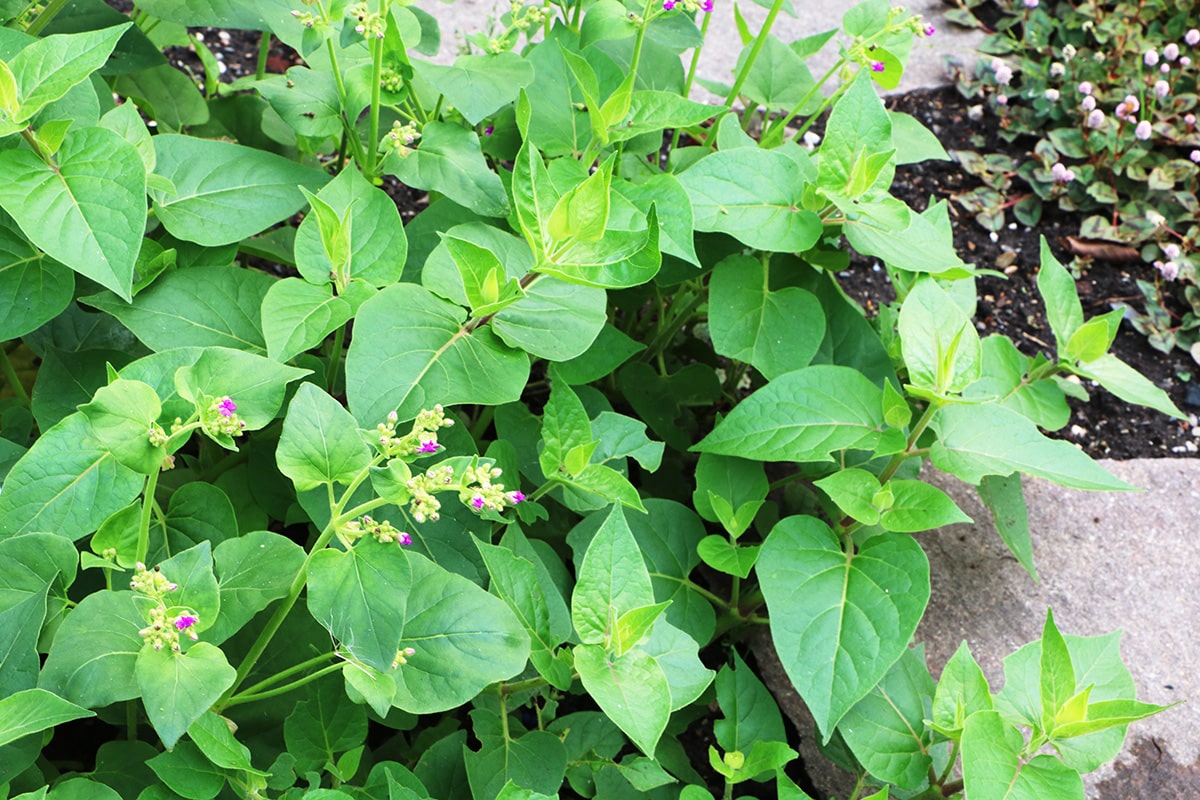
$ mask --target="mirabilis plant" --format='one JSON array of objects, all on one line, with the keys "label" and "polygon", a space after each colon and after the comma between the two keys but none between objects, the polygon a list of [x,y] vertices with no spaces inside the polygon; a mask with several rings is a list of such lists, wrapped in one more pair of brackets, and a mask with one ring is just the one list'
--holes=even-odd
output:
[{"label": "mirabilis plant", "polygon": [[[720,106],[691,102],[680,55],[703,45],[704,7],[602,1],[514,8],[449,67],[422,60],[439,45],[436,19],[401,2],[216,5],[143,0],[130,22],[98,4],[53,2],[12,17],[0,32],[0,297],[6,396],[0,418],[0,782],[6,796],[169,798],[702,798],[773,780],[781,798],[804,798],[780,710],[745,658],[744,633],[768,624],[778,656],[817,721],[816,737],[872,797],[1083,798],[1081,775],[1117,754],[1127,725],[1161,709],[1137,701],[1114,636],[1066,637],[1048,614],[1042,637],[1007,658],[1004,690],[993,693],[965,645],[934,679],[912,637],[929,598],[929,567],[916,533],[966,519],[948,496],[917,478],[923,460],[978,487],[1014,555],[1034,572],[1020,474],[1096,491],[1129,489],[1072,446],[1041,433],[1064,425],[1076,374],[1134,401],[1178,414],[1161,392],[1108,352],[1120,317],[1084,318],[1070,275],[1044,247],[1038,280],[1058,347],[1031,359],[1002,337],[980,339],[973,322],[974,270],[953,252],[944,204],[918,215],[887,193],[897,163],[946,155],[915,119],[885,111],[873,87],[898,81],[912,36],[933,34],[921,21],[873,0],[848,11],[838,32],[785,45],[763,28],[748,44]],[[262,30],[296,47],[305,64],[226,86],[207,75],[205,95],[157,47],[206,23]],[[885,263],[900,298],[871,321],[837,287],[846,244]],[[383,178],[430,192],[430,205],[405,228]],[[706,762],[692,762],[679,737],[698,726],[715,741]],[[818,82],[803,59],[833,41],[841,60]],[[798,115],[746,135],[757,113]],[[824,140],[803,135],[826,107]]]}]

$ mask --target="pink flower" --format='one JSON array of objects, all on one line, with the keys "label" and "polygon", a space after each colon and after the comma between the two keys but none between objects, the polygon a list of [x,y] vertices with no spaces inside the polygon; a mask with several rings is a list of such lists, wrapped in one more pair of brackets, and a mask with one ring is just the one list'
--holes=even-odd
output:
[{"label": "pink flower", "polygon": [[992,60],[991,66],[996,82],[1000,85],[1008,85],[1011,81],[1013,74],[1012,70],[999,57]]},{"label": "pink flower", "polygon": [[1082,81],[1084,82],[1079,83],[1077,88],[1080,94],[1085,95],[1092,95],[1093,87],[1091,83],[1087,81]]},{"label": "pink flower", "polygon": [[412,544],[412,538],[410,534],[406,532],[400,532],[398,535],[397,540],[401,546],[408,546]]},{"label": "pink flower", "polygon": [[494,125],[488,125],[484,131],[484,136],[491,136],[494,132]]},{"label": "pink flower", "polygon": [[1104,113],[1098,109],[1094,109],[1089,114],[1086,121],[1087,127],[1094,129],[1099,129],[1104,125],[1105,119]]},{"label": "pink flower", "polygon": [[1148,49],[1143,56],[1143,61],[1146,66],[1152,67],[1157,65],[1159,61],[1159,55],[1155,49]]},{"label": "pink flower", "polygon": [[515,505],[525,500],[526,499],[526,495],[518,490],[509,493],[505,496],[510,505]]},{"label": "pink flower", "polygon": [[1088,95],[1082,98],[1082,100],[1080,104],[1082,109],[1089,112],[1096,108],[1096,101],[1094,96]]},{"label": "pink flower", "polygon": [[230,397],[226,396],[218,403],[218,411],[223,417],[227,418],[232,417],[237,407],[233,400]]},{"label": "pink flower", "polygon": [[1170,65],[1164,62],[1160,67],[1159,71],[1163,74],[1169,74],[1170,70]]},{"label": "pink flower", "polygon": [[1150,139],[1152,134],[1152,127],[1149,120],[1143,120],[1137,123],[1134,134],[1138,140],[1146,141]]},{"label": "pink flower", "polygon": [[475,494],[470,501],[470,505],[477,510],[482,510],[485,504],[485,500],[483,496],[479,494]]},{"label": "pink flower", "polygon": [[1184,38],[1185,43],[1190,46],[1194,46],[1200,43],[1200,30],[1194,28],[1187,31]]},{"label": "pink flower", "polygon": [[703,0],[700,7],[704,13],[711,13],[713,10],[713,0]]},{"label": "pink flower", "polygon": [[1174,61],[1180,56],[1180,48],[1176,43],[1172,42],[1167,44],[1164,48],[1163,53],[1163,57],[1168,61]]},{"label": "pink flower", "polygon": [[180,631],[184,631],[190,628],[198,622],[198,618],[192,615],[184,614],[176,618],[175,623],[175,627]]},{"label": "pink flower", "polygon": [[1164,255],[1170,260],[1174,260],[1180,257],[1182,251],[1178,244],[1173,243],[1169,243],[1163,246]]},{"label": "pink flower", "polygon": [[1002,94],[998,94],[996,97],[997,104],[1002,105],[1007,105],[1008,101],[1008,97]]},{"label": "pink flower", "polygon": [[1039,0],[1024,0],[1024,6],[1030,9],[1038,7],[1039,4]]},{"label": "pink flower", "polygon": [[664,10],[669,11],[673,10],[676,4],[676,0],[664,0],[663,5]]},{"label": "pink flower", "polygon": [[925,36],[929,37],[933,36],[936,32],[936,28],[931,24],[925,27],[924,32]]},{"label": "pink flower", "polygon": [[1163,98],[1169,93],[1170,89],[1169,84],[1164,80],[1160,80],[1155,83],[1154,88],[1155,95],[1159,98]]},{"label": "pink flower", "polygon": [[1051,168],[1050,172],[1054,181],[1060,183],[1068,183],[1074,180],[1075,176],[1074,172],[1066,167],[1060,162],[1056,162]]},{"label": "pink flower", "polygon": [[436,441],[428,441],[427,442],[423,442],[417,447],[416,452],[423,453],[437,453],[439,447]]},{"label": "pink flower", "polygon": [[1173,281],[1178,277],[1179,271],[1178,263],[1171,261],[1163,262],[1155,260],[1154,265],[1159,271],[1164,279],[1168,281]]},{"label": "pink flower", "polygon": [[1189,127],[1193,127],[1196,122],[1196,118],[1194,114],[1188,113],[1183,118],[1184,123]]},{"label": "pink flower", "polygon": [[1180,66],[1185,68],[1190,66],[1192,63],[1192,59],[1187,56],[1182,56],[1179,60]]},{"label": "pink flower", "polygon": [[875,72],[882,72],[887,68],[882,62],[878,61],[870,61],[870,69]]},{"label": "pink flower", "polygon": [[1200,164],[1200,150],[1192,150],[1189,155],[1190,160],[1196,163]]}]

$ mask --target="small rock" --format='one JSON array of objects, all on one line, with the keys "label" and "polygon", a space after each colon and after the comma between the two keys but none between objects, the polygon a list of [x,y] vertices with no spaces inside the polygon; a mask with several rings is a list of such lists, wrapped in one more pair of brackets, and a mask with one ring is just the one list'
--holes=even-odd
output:
[{"label": "small rock", "polygon": [[1077,424],[1073,424],[1070,429],[1072,436],[1080,437],[1084,436],[1088,433],[1087,429],[1082,427]]},{"label": "small rock", "polygon": [[1200,384],[1192,384],[1187,387],[1184,402],[1185,404],[1191,407],[1200,408]]}]

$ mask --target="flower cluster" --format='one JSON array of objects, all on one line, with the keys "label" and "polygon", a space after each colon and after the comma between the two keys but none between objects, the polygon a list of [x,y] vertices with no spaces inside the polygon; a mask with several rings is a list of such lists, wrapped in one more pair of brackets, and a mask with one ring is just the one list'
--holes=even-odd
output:
[{"label": "flower cluster", "polygon": [[672,11],[677,7],[681,6],[685,12],[692,13],[699,11],[706,13],[711,13],[714,7],[713,0],[663,0],[662,6],[665,11]]},{"label": "flower cluster", "polygon": [[355,31],[365,37],[384,38],[386,31],[386,21],[380,13],[371,11],[366,2],[359,2],[348,8],[348,13],[356,19]]},{"label": "flower cluster", "polygon": [[398,530],[388,520],[378,521],[367,515],[357,520],[351,520],[341,527],[339,531],[343,539],[351,543],[368,534],[383,544],[397,542],[402,546],[412,545],[412,536],[406,532]]},{"label": "flower cluster", "polygon": [[222,436],[236,437],[241,436],[246,426],[236,412],[237,406],[229,396],[214,398],[206,409],[201,414],[201,425],[207,433],[215,438]]},{"label": "flower cluster", "polygon": [[437,521],[440,517],[441,504],[435,493],[453,488],[454,478],[454,471],[452,467],[445,465],[429,469],[423,474],[415,475],[405,483],[412,497],[409,508],[412,519],[418,523],[429,521]]},{"label": "flower cluster", "polygon": [[439,404],[430,409],[421,410],[413,422],[410,432],[402,436],[397,436],[396,429],[398,414],[394,411],[389,413],[386,423],[379,424],[376,429],[378,449],[381,454],[390,458],[405,458],[435,453],[439,452],[438,433],[440,429],[453,426],[454,421],[445,415],[443,407]]},{"label": "flower cluster", "polygon": [[166,579],[157,566],[152,570],[146,568],[145,564],[138,562],[135,567],[135,572],[130,584],[132,590],[153,600],[155,604],[147,612],[147,626],[139,630],[139,635],[157,651],[167,649],[175,653],[180,652],[180,634],[184,634],[193,641],[199,640],[195,627],[200,620],[195,612],[186,608],[177,611],[167,606],[166,597],[178,589],[178,585]]},{"label": "flower cluster", "polygon": [[403,157],[408,155],[415,141],[421,137],[421,133],[415,122],[402,123],[396,119],[393,123],[392,129],[383,136],[383,150],[388,151],[394,151]]},{"label": "flower cluster", "polygon": [[477,512],[485,510],[500,512],[508,505],[514,505],[524,500],[526,496],[519,491],[506,492],[503,484],[493,483],[493,479],[498,478],[503,474],[501,469],[484,465],[473,467],[467,467],[463,474],[463,484],[459,495],[462,502]]},{"label": "flower cluster", "polygon": [[136,562],[135,571],[130,583],[130,588],[134,591],[147,596],[155,600],[162,601],[165,596],[178,588],[176,584],[169,581],[161,572],[157,566],[150,571],[143,562]]},{"label": "flower cluster", "polygon": [[442,464],[412,478],[405,483],[411,495],[410,513],[416,522],[437,521],[440,517],[441,502],[435,495],[440,492],[456,490],[462,503],[476,512],[491,511],[499,512],[526,499],[525,495],[518,490],[506,490],[504,485],[493,481],[502,475],[502,470],[487,464],[467,466],[457,476],[453,466]]},{"label": "flower cluster", "polygon": [[545,10],[540,6],[530,6],[526,7],[518,0],[514,0],[511,4],[512,27],[519,30],[526,31],[543,23],[547,15]]},{"label": "flower cluster", "polygon": [[411,647],[408,647],[399,649],[390,667],[394,670],[407,663],[407,660],[416,654],[416,650]]}]

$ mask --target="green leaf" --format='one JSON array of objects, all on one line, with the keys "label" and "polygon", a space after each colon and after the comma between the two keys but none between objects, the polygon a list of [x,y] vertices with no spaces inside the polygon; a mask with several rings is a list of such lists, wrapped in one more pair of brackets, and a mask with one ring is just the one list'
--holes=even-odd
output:
[{"label": "green leaf", "polygon": [[721,299],[709,307],[709,327],[714,349],[721,355],[752,364],[770,380],[783,373],[808,366],[819,347],[825,332],[825,318],[821,305],[814,295],[797,287],[787,287],[777,291],[770,290],[768,268],[761,260],[741,255],[734,255],[721,260],[713,270],[709,286],[711,295]]},{"label": "green leaf", "polygon": [[4,597],[3,608],[0,613],[0,640],[5,643],[0,651],[0,693],[7,696],[22,690],[33,688],[37,682],[37,675],[41,665],[37,645],[47,613],[47,594],[50,586],[48,582],[41,585],[41,589],[13,594],[19,597],[23,594],[25,598],[17,600],[10,597]]},{"label": "green leaf", "polygon": [[1076,679],[1069,650],[1065,641],[1054,623],[1052,610],[1048,607],[1041,640],[1040,675],[1041,729],[1047,731],[1053,730],[1055,721],[1060,711],[1076,693]]},{"label": "green leaf", "polygon": [[997,711],[978,711],[967,718],[962,739],[964,789],[973,800],[1084,800],[1084,788],[1079,774],[1051,755],[1039,755],[1023,762],[1021,756],[1025,740],[1018,729],[1005,721]]},{"label": "green leaf", "polygon": [[262,356],[229,348],[215,346],[205,348],[193,364],[181,367],[174,373],[174,383],[181,397],[193,402],[201,394],[216,398],[228,396],[236,400],[238,417],[245,423],[245,431],[259,430],[274,420],[284,400],[287,384],[306,375],[309,371],[286,366]]},{"label": "green leaf", "polygon": [[558,277],[570,282],[601,288],[626,288],[640,285],[649,281],[657,274],[661,266],[661,253],[658,245],[660,232],[656,208],[652,206],[646,220],[646,229],[634,229],[608,228],[600,240],[593,242],[571,239],[566,247],[555,252],[553,260],[545,261],[536,266],[538,271]]},{"label": "green leaf", "polygon": [[421,61],[419,74],[445,96],[463,115],[473,127],[503,106],[515,100],[520,89],[531,84],[534,79],[534,66],[514,52],[503,52],[483,55],[467,55],[458,57],[450,68]]},{"label": "green leaf", "polygon": [[297,133],[303,136],[323,139],[338,134],[342,129],[340,114],[341,110],[336,81],[332,71],[311,69],[304,66],[294,66],[287,70],[286,75],[269,75],[254,83],[254,87],[270,104],[272,109]]},{"label": "green leaf", "polygon": [[462,705],[491,684],[512,678],[525,668],[530,654],[530,641],[521,623],[503,601],[461,576],[450,572],[419,555],[409,555],[413,576],[412,590],[408,594],[401,647],[412,647],[417,651],[394,676],[397,683],[396,706],[412,713],[430,713],[444,711]]},{"label": "green leaf", "polygon": [[[805,104],[798,109],[799,113],[808,115],[816,112],[822,101],[819,92],[815,92],[816,83],[805,61],[786,44],[775,36],[769,34],[757,47],[757,57],[746,76],[740,92],[755,104],[766,107],[768,111],[793,112],[799,103],[807,98]],[[743,47],[734,71],[740,73],[745,69],[745,63],[754,44]]]},{"label": "green leaf", "polygon": [[279,361],[289,361],[296,356],[321,344],[331,332],[344,325],[353,315],[353,310],[349,303],[333,294],[331,285],[315,286],[298,278],[285,278],[271,284],[262,300],[261,311],[263,335],[269,357]]},{"label": "green leaf", "polygon": [[[338,282],[343,288],[350,279],[359,279],[375,287],[383,287],[399,281],[407,255],[408,244],[396,204],[383,190],[371,185],[356,168],[343,170],[317,193],[316,197],[327,204],[339,219],[347,219],[350,230],[348,245],[350,265]],[[335,267],[323,247],[316,214],[309,214],[296,230],[295,252],[297,268],[308,283],[321,285],[328,282]]]},{"label": "green leaf", "polygon": [[266,346],[262,332],[261,311],[265,297],[276,280],[259,271],[228,267],[197,267],[169,271],[136,296],[131,304],[105,293],[91,295],[81,299],[84,303],[114,316],[152,350],[163,351],[185,346],[212,347],[227,347],[266,354]]},{"label": "green leaf", "polygon": [[790,517],[777,524],[765,542],[756,569],[770,613],[772,637],[785,670],[814,715],[826,743],[843,715],[870,691],[904,652],[929,599],[929,563],[913,537],[889,533],[869,538],[855,554],[845,554],[836,536],[824,523],[812,517]]},{"label": "green leaf", "polygon": [[763,250],[781,252],[806,251],[816,243],[822,231],[821,221],[814,213],[803,209],[801,198],[807,182],[799,165],[784,153],[753,148],[740,148],[711,153],[678,176],[692,203],[696,231],[720,231],[729,234],[748,246]]},{"label": "green leaf", "polygon": [[1111,354],[1105,354],[1096,359],[1075,365],[1070,370],[1081,376],[1095,381],[1122,400],[1151,408],[1178,419],[1184,419],[1185,415],[1178,409],[1165,392],[1132,367]]},{"label": "green leaf", "polygon": [[758,741],[786,741],[787,737],[781,714],[773,696],[735,650],[732,665],[723,666],[716,678],[717,701],[724,718],[713,722],[713,730],[717,741],[724,750],[746,752]]},{"label": "green leaf", "polygon": [[28,735],[77,719],[94,716],[93,712],[72,703],[44,689],[33,688],[11,694],[0,700],[0,747]]},{"label": "green leaf", "polygon": [[308,608],[313,617],[319,622],[360,661],[384,673],[390,673],[404,633],[406,601],[413,585],[413,571],[408,558],[398,545],[379,544],[373,538],[365,537],[350,551],[325,549],[312,556],[308,570]]},{"label": "green leaf", "polygon": [[83,414],[72,414],[43,434],[7,474],[0,497],[0,536],[10,536],[29,531],[53,530],[74,541],[95,531],[108,516],[130,504],[142,490],[145,477],[120,464],[113,455],[96,437]]},{"label": "green leaf", "polygon": [[217,581],[213,573],[213,561],[210,541],[204,541],[159,563],[158,567],[178,588],[169,595],[169,602],[172,606],[192,609],[198,618],[193,630],[200,633],[212,626],[218,616],[220,603]]},{"label": "green leaf", "polygon": [[960,737],[967,718],[977,711],[990,711],[994,707],[987,680],[971,653],[966,641],[963,641],[943,669],[933,698],[931,726],[937,731],[956,740]]},{"label": "green leaf", "polygon": [[521,622],[530,638],[531,646],[530,660],[536,670],[553,685],[563,691],[569,690],[572,679],[571,669],[557,654],[556,649],[562,641],[552,633],[549,605],[538,582],[535,564],[505,547],[492,545],[476,540],[475,544],[479,549],[491,578],[491,590],[505,602]]},{"label": "green leaf", "polygon": [[881,390],[857,370],[841,366],[818,364],[781,375],[745,399],[692,450],[769,461],[832,461],[831,453],[845,449],[874,449],[884,429]]},{"label": "green leaf", "polygon": [[31,119],[45,106],[65,96],[70,89],[86,80],[89,75],[102,67],[131,23],[81,33],[52,35],[39,39],[23,49],[7,63],[15,78],[20,109],[14,121],[20,123]]},{"label": "green leaf", "polygon": [[390,410],[397,409],[401,421],[412,419],[421,409],[440,404],[478,403],[496,405],[516,400],[525,386],[529,368],[527,355],[508,349],[487,327],[472,332],[463,324],[465,315],[461,308],[440,299],[421,286],[405,283],[388,287],[362,305],[355,322],[355,336],[346,359],[346,384],[351,410],[362,425],[370,427],[384,419]]},{"label": "green leaf", "polygon": [[173,750],[160,753],[146,763],[169,790],[189,800],[210,800],[216,796],[224,786],[226,778],[225,773],[213,765],[193,743],[188,741],[181,741],[176,744]]},{"label": "green leaf", "polygon": [[299,773],[324,770],[326,764],[335,763],[338,755],[365,743],[367,735],[367,714],[363,707],[347,701],[340,681],[327,680],[319,682],[308,691],[308,699],[299,702],[284,722],[283,731],[287,752],[295,757],[295,770]]},{"label": "green leaf", "polygon": [[251,4],[230,0],[143,0],[141,5],[148,13],[167,21],[193,26],[257,30],[288,30],[296,23],[289,15],[290,5],[284,0],[260,0]]},{"label": "green leaf", "polygon": [[907,271],[957,277],[971,274],[970,269],[956,253],[949,230],[948,207],[944,200],[933,204],[923,213],[914,213],[901,201],[884,194],[881,198],[851,202],[834,197],[847,217],[843,229],[849,243],[860,254],[879,257],[893,268]]},{"label": "green leaf", "polygon": [[1041,240],[1041,248],[1040,255],[1041,267],[1037,275],[1037,286],[1046,308],[1047,319],[1060,349],[1065,349],[1072,336],[1085,322],[1075,283],[1069,272],[1055,259],[1044,236]]},{"label": "green leaf", "polygon": [[8,309],[0,323],[0,340],[16,339],[36,329],[55,317],[66,308],[74,293],[74,275],[68,268],[45,256],[20,235],[12,224],[0,222],[0,307]]},{"label": "green leaf", "polygon": [[157,66],[118,76],[113,90],[135,102],[143,114],[155,120],[160,127],[170,131],[178,130],[187,125],[203,125],[210,120],[209,108],[193,80],[172,64],[164,63]]},{"label": "green leaf", "polygon": [[905,113],[889,110],[888,115],[891,122],[893,144],[896,150],[896,165],[917,163],[929,160],[950,161],[950,157],[936,135],[914,117]]},{"label": "green leaf", "polygon": [[569,475],[581,473],[586,463],[573,470],[568,469],[566,462],[569,454],[578,447],[594,446],[590,421],[584,407],[569,385],[560,381],[553,381],[550,398],[544,409],[541,429],[543,446],[538,458],[543,474],[548,480],[557,478],[564,473]]},{"label": "green leaf", "polygon": [[457,268],[466,300],[473,316],[477,318],[498,312],[526,296],[516,278],[507,278],[505,267],[498,255],[486,247],[478,245],[473,242],[450,235],[443,235],[443,244]]},{"label": "green leaf", "polygon": [[606,323],[606,292],[600,288],[572,283],[546,275],[534,277],[525,287],[525,296],[497,313],[492,319],[491,327],[505,344],[522,349],[536,357],[559,362],[579,357],[590,347]]},{"label": "green leaf", "polygon": [[838,729],[854,755],[873,777],[908,790],[918,790],[927,779],[932,760],[929,754],[932,738],[924,723],[927,704],[934,694],[934,683],[925,664],[923,646],[906,651],[876,686],[843,717]]},{"label": "green leaf", "polygon": [[1077,448],[1067,442],[1048,439],[1026,418],[1004,407],[992,404],[968,406],[956,405],[944,406],[936,411],[930,425],[938,433],[938,439],[932,446],[930,455],[933,465],[977,486],[985,475],[1009,475],[1016,471],[1045,478],[1067,487],[1096,490],[1127,490],[1133,487],[1111,475]]},{"label": "green leaf", "polygon": [[561,379],[573,385],[589,383],[611,373],[644,347],[611,325],[605,323],[590,346],[582,353],[567,361],[558,364],[556,368]]},{"label": "green leaf", "polygon": [[0,206],[7,210],[30,241],[53,258],[105,286],[128,301],[131,297],[134,267],[145,226],[146,169],[136,149],[113,131],[98,127],[73,128],[54,157],[54,164],[46,163],[29,149],[17,148],[0,151]]},{"label": "green leaf", "polygon": [[1070,411],[1063,392],[1052,379],[1029,380],[1029,373],[1033,367],[1033,360],[1020,352],[1008,338],[993,334],[982,341],[982,377],[963,392],[964,398],[987,401],[994,400],[1026,417],[1045,430],[1056,430],[1064,426],[1070,418]]},{"label": "green leaf", "polygon": [[[764,469],[759,462],[702,452],[696,467],[696,488],[692,497],[694,509],[706,520],[726,524],[727,519],[718,514],[713,504],[723,502],[737,523],[746,522],[745,516],[750,513],[757,513],[757,509],[765,499],[769,488]],[[744,532],[744,528],[728,531],[736,537]]]},{"label": "green leaf", "polygon": [[506,216],[509,212],[507,196],[499,176],[489,168],[483,156],[478,137],[474,132],[458,125],[434,121],[423,126],[419,148],[405,154],[393,152],[384,159],[383,170],[411,187],[439,192],[451,200],[483,216],[494,217]]},{"label": "green leaf", "polygon": [[305,382],[298,389],[289,406],[276,452],[276,462],[281,472],[292,480],[298,491],[305,491],[324,484],[340,483],[348,486],[369,467],[373,454],[361,437],[353,416],[337,401],[315,385]]},{"label": "green leaf", "polygon": [[132,592],[99,591],[86,596],[68,615],[58,630],[39,679],[39,686],[81,706],[97,708],[140,696],[135,676],[135,664],[144,643],[138,631],[145,626],[145,621],[135,605]]},{"label": "green leaf", "polygon": [[992,475],[984,476],[977,487],[980,498],[990,512],[997,531],[1009,550],[1035,581],[1039,581],[1034,562],[1028,514],[1023,494],[1021,479],[1019,473],[1005,477]]},{"label": "green leaf", "polygon": [[584,644],[575,647],[575,665],[584,687],[604,712],[633,742],[644,753],[652,756],[665,729],[671,711],[671,691],[661,667],[655,659],[640,649],[634,649],[620,656],[607,653],[601,645]]},{"label": "green leaf", "polygon": [[952,499],[939,489],[920,480],[906,480],[892,479],[887,485],[891,490],[894,498],[892,504],[881,515],[880,524],[884,529],[892,532],[913,533],[938,528],[957,523],[972,523],[972,519],[959,509]]},{"label": "green leaf", "polygon": [[1069,738],[1093,733],[1115,727],[1120,727],[1141,719],[1154,715],[1171,707],[1128,700],[1112,700],[1087,704],[1085,720],[1056,725],[1052,734],[1055,739]]},{"label": "green leaf", "polygon": [[234,769],[262,776],[267,774],[253,769],[250,759],[250,750],[236,739],[227,719],[211,711],[200,716],[187,730],[188,736],[211,763],[223,769]]},{"label": "green leaf", "polygon": [[109,450],[121,465],[150,476],[161,469],[166,452],[163,446],[150,444],[147,433],[161,415],[161,404],[153,388],[139,381],[118,379],[97,391],[92,401],[78,408],[88,421],[93,435]]},{"label": "green leaf", "polygon": [[[673,255],[699,267],[700,263],[695,251],[693,213],[690,198],[677,178],[670,174],[657,174],[637,184],[617,178],[612,187],[615,192],[630,202],[644,215],[648,215],[652,205],[671,211],[659,219],[660,231],[659,245],[663,253]],[[635,102],[634,114],[638,113],[635,103],[643,93],[638,92],[633,95]]]},{"label": "green leaf", "polygon": [[614,504],[588,546],[578,571],[578,577],[571,600],[572,621],[581,641],[586,644],[607,644],[613,641],[617,622],[623,613],[655,603],[649,575],[637,544],[619,505]]},{"label": "green leaf", "polygon": [[494,712],[476,708],[471,713],[474,731],[482,746],[477,753],[464,748],[463,753],[472,795],[481,798],[495,798],[505,785],[517,786],[542,794],[555,795],[562,783],[567,767],[567,754],[562,740],[551,732],[538,730],[530,731],[511,739],[509,729]]},{"label": "green leaf", "polygon": [[181,239],[208,246],[213,246],[236,242],[258,233],[291,216],[304,206],[305,199],[298,186],[315,191],[329,179],[324,173],[271,153],[227,142],[164,133],[154,138],[158,174],[170,181],[174,189],[152,188],[150,194],[156,215],[168,232]]},{"label": "green leaf", "polygon": [[866,525],[876,525],[880,518],[880,510],[875,503],[875,498],[881,488],[877,477],[869,471],[851,468],[841,470],[814,482],[814,485],[822,489],[843,513]]},{"label": "green leaf", "polygon": [[701,559],[707,564],[718,571],[733,575],[743,579],[747,578],[759,555],[759,546],[740,546],[731,542],[725,537],[717,535],[710,535],[701,540],[697,547],[697,551]]},{"label": "green leaf", "polygon": [[871,83],[869,70],[862,69],[833,107],[820,150],[818,185],[826,192],[853,199],[876,187],[885,189],[890,186],[893,169],[888,162],[894,150],[890,117]]},{"label": "green leaf", "polygon": [[547,219],[543,220],[544,229],[549,238],[554,241],[576,240],[586,242],[595,242],[601,239],[608,224],[610,209],[610,188],[615,157],[610,157],[580,183],[561,195]]},{"label": "green leaf", "polygon": [[596,42],[626,39],[635,35],[638,28],[631,20],[625,5],[617,0],[599,0],[587,8],[580,30],[579,48],[585,48]]},{"label": "green leaf", "polygon": [[641,643],[649,633],[651,628],[669,605],[669,601],[633,609],[623,613],[617,621],[614,650],[617,655],[621,655]]},{"label": "green leaf", "polygon": [[908,368],[909,381],[916,387],[941,395],[960,392],[979,378],[982,371],[982,350],[978,334],[970,315],[933,278],[925,278],[918,281],[908,294],[900,310],[898,327],[904,361]]}]

